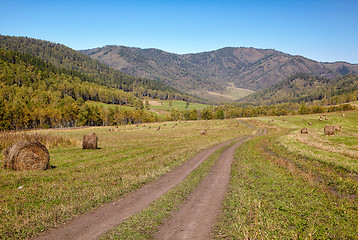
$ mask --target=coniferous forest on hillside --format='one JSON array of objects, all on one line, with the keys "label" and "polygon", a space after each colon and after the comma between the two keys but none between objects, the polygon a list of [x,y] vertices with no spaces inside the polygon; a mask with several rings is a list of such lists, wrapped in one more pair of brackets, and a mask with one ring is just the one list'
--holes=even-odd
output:
[{"label": "coniferous forest on hillside", "polygon": [[[150,110],[150,106],[143,104],[149,100],[182,100],[188,103],[197,102],[205,103],[207,102],[167,86],[159,81],[135,77],[124,74],[63,45],[24,37],[18,37],[0,36],[0,129],[6,130],[21,129],[113,125],[170,120],[220,119],[229,118],[263,116],[270,115],[305,114],[331,111],[350,110],[355,108],[347,103],[358,99],[358,76],[352,74],[333,79],[327,79],[306,74],[297,74],[268,88],[252,94],[235,103],[216,104],[202,109],[182,109],[170,108],[164,116]],[[91,102],[97,102],[107,104],[113,104],[117,107],[105,107]]]}]

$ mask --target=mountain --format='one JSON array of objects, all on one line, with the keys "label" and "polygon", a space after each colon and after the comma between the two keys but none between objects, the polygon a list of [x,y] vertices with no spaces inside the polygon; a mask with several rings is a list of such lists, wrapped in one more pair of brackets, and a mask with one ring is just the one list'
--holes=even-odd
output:
[{"label": "mountain", "polygon": [[241,102],[245,102],[256,105],[269,105],[281,103],[298,103],[305,102],[324,101],[324,105],[328,104],[331,105],[354,101],[358,99],[358,75],[350,74],[342,76],[337,78],[331,79],[309,75],[310,74],[300,73],[301,74],[296,74],[266,89],[256,92],[253,94],[238,100]]},{"label": "mountain", "polygon": [[247,91],[243,89],[255,91],[267,88],[297,73],[308,73],[312,75],[332,79],[347,74],[351,74],[358,73],[358,65],[343,62],[327,63],[319,62],[305,58],[301,56],[294,56],[271,49],[239,48],[228,47],[214,51],[191,54],[175,54],[156,49],[144,49],[119,46],[106,46],[101,48],[82,50],[81,52],[124,73],[134,76],[158,80],[171,86],[189,93],[196,94],[202,97],[210,98],[214,94],[221,96],[226,100],[231,97],[231,101],[247,95],[253,92]]},{"label": "mountain", "polygon": [[105,86],[122,90],[128,92],[132,92],[138,97],[147,97],[163,99],[174,99],[190,101],[200,101],[200,100],[167,86],[160,81],[149,79],[136,77],[125,74],[93,59],[77,51],[63,45],[36,39],[24,37],[13,37],[0,35],[0,48],[3,49],[30,54],[58,68],[65,69],[73,75],[75,75],[88,82],[93,82]]}]

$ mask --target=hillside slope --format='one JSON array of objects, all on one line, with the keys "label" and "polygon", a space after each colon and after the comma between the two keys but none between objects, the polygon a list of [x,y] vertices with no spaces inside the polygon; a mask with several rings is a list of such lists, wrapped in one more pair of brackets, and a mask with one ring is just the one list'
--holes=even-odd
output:
[{"label": "hillside slope", "polygon": [[136,96],[141,97],[146,96],[154,98],[167,99],[176,99],[194,101],[198,100],[162,83],[156,80],[153,80],[131,76],[111,68],[106,65],[94,60],[87,56],[81,53],[63,45],[36,39],[24,37],[13,37],[0,35],[0,48],[30,54],[43,60],[59,68],[68,69],[72,75],[76,75],[85,81],[92,82],[113,88],[120,89],[127,92],[133,92]]},{"label": "hillside slope", "polygon": [[247,102],[256,105],[268,105],[280,103],[290,103],[310,102],[318,100],[322,100],[327,104],[338,104],[357,100],[358,96],[358,75],[350,74],[332,79],[313,76],[308,74],[300,73],[301,74],[296,74],[287,79],[268,88],[257,92],[240,100],[240,102]]},{"label": "hillside slope", "polygon": [[119,46],[105,46],[105,47],[86,50],[81,51],[89,56],[123,72],[135,76],[156,79],[166,83],[173,87],[177,88],[190,93],[211,92],[222,93],[229,86],[257,91],[271,86],[297,73],[306,73],[330,79],[351,73],[358,73],[358,65],[341,62],[329,63],[323,63],[315,61],[299,56],[294,56],[271,49],[239,48],[223,48],[215,51],[181,55],[170,53],[156,49],[144,49]]}]

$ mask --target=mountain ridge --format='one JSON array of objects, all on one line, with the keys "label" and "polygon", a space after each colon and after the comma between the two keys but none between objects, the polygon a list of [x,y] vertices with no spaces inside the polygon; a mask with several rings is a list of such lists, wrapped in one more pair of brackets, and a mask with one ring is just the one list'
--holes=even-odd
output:
[{"label": "mountain ridge", "polygon": [[105,86],[122,90],[126,92],[131,92],[138,97],[147,97],[165,99],[170,98],[191,101],[197,101],[200,100],[183,93],[156,80],[136,77],[123,73],[110,67],[62,44],[55,43],[43,40],[25,37],[16,37],[0,35],[0,48],[18,52],[27,53],[35,57],[37,57],[59,68],[66,69],[72,73],[82,77],[84,81],[94,82]]},{"label": "mountain ridge", "polygon": [[196,94],[202,97],[209,91],[219,93],[225,91],[225,88],[231,84],[238,88],[248,89],[256,91],[269,87],[293,75],[301,72],[331,79],[347,74],[353,74],[358,73],[358,64],[353,64],[341,61],[335,62],[320,62],[309,59],[299,55],[292,55],[272,49],[264,49],[240,47],[227,47],[216,50],[198,53],[178,54],[166,52],[160,49],[150,48],[145,49],[114,45],[108,45],[103,47],[84,50],[79,51],[112,67],[130,75],[144,77],[161,81],[171,86],[189,93]]}]

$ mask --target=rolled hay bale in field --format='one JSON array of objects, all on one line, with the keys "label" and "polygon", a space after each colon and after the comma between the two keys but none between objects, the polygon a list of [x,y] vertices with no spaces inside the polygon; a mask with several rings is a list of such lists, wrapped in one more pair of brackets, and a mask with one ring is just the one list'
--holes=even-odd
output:
[{"label": "rolled hay bale in field", "polygon": [[328,120],[328,118],[325,118],[325,120]]},{"label": "rolled hay bale in field", "polygon": [[340,126],[334,126],[334,130],[337,131],[341,131],[342,129],[342,127]]},{"label": "rolled hay bale in field", "polygon": [[334,135],[335,133],[335,126],[325,126],[324,129],[324,134],[327,135]]},{"label": "rolled hay bale in field", "polygon": [[301,130],[301,134],[308,134],[308,129],[306,128],[302,128]]},{"label": "rolled hay bale in field", "polygon": [[156,129],[156,130],[160,130],[161,129],[159,125]]},{"label": "rolled hay bale in field", "polygon": [[207,134],[207,130],[203,129],[205,130],[201,130],[200,133],[202,135],[206,135]]},{"label": "rolled hay bale in field", "polygon": [[47,149],[44,145],[37,141],[22,141],[10,146],[3,150],[4,160],[3,167],[12,169],[17,170],[45,170],[49,168],[50,155]]},{"label": "rolled hay bale in field", "polygon": [[308,125],[312,125],[311,121],[310,123],[309,121]]},{"label": "rolled hay bale in field", "polygon": [[97,149],[97,144],[98,138],[95,133],[90,133],[92,134],[84,135],[83,137],[83,141],[82,148],[85,149]]},{"label": "rolled hay bale in field", "polygon": [[322,121],[321,117],[319,120],[320,121]]}]

